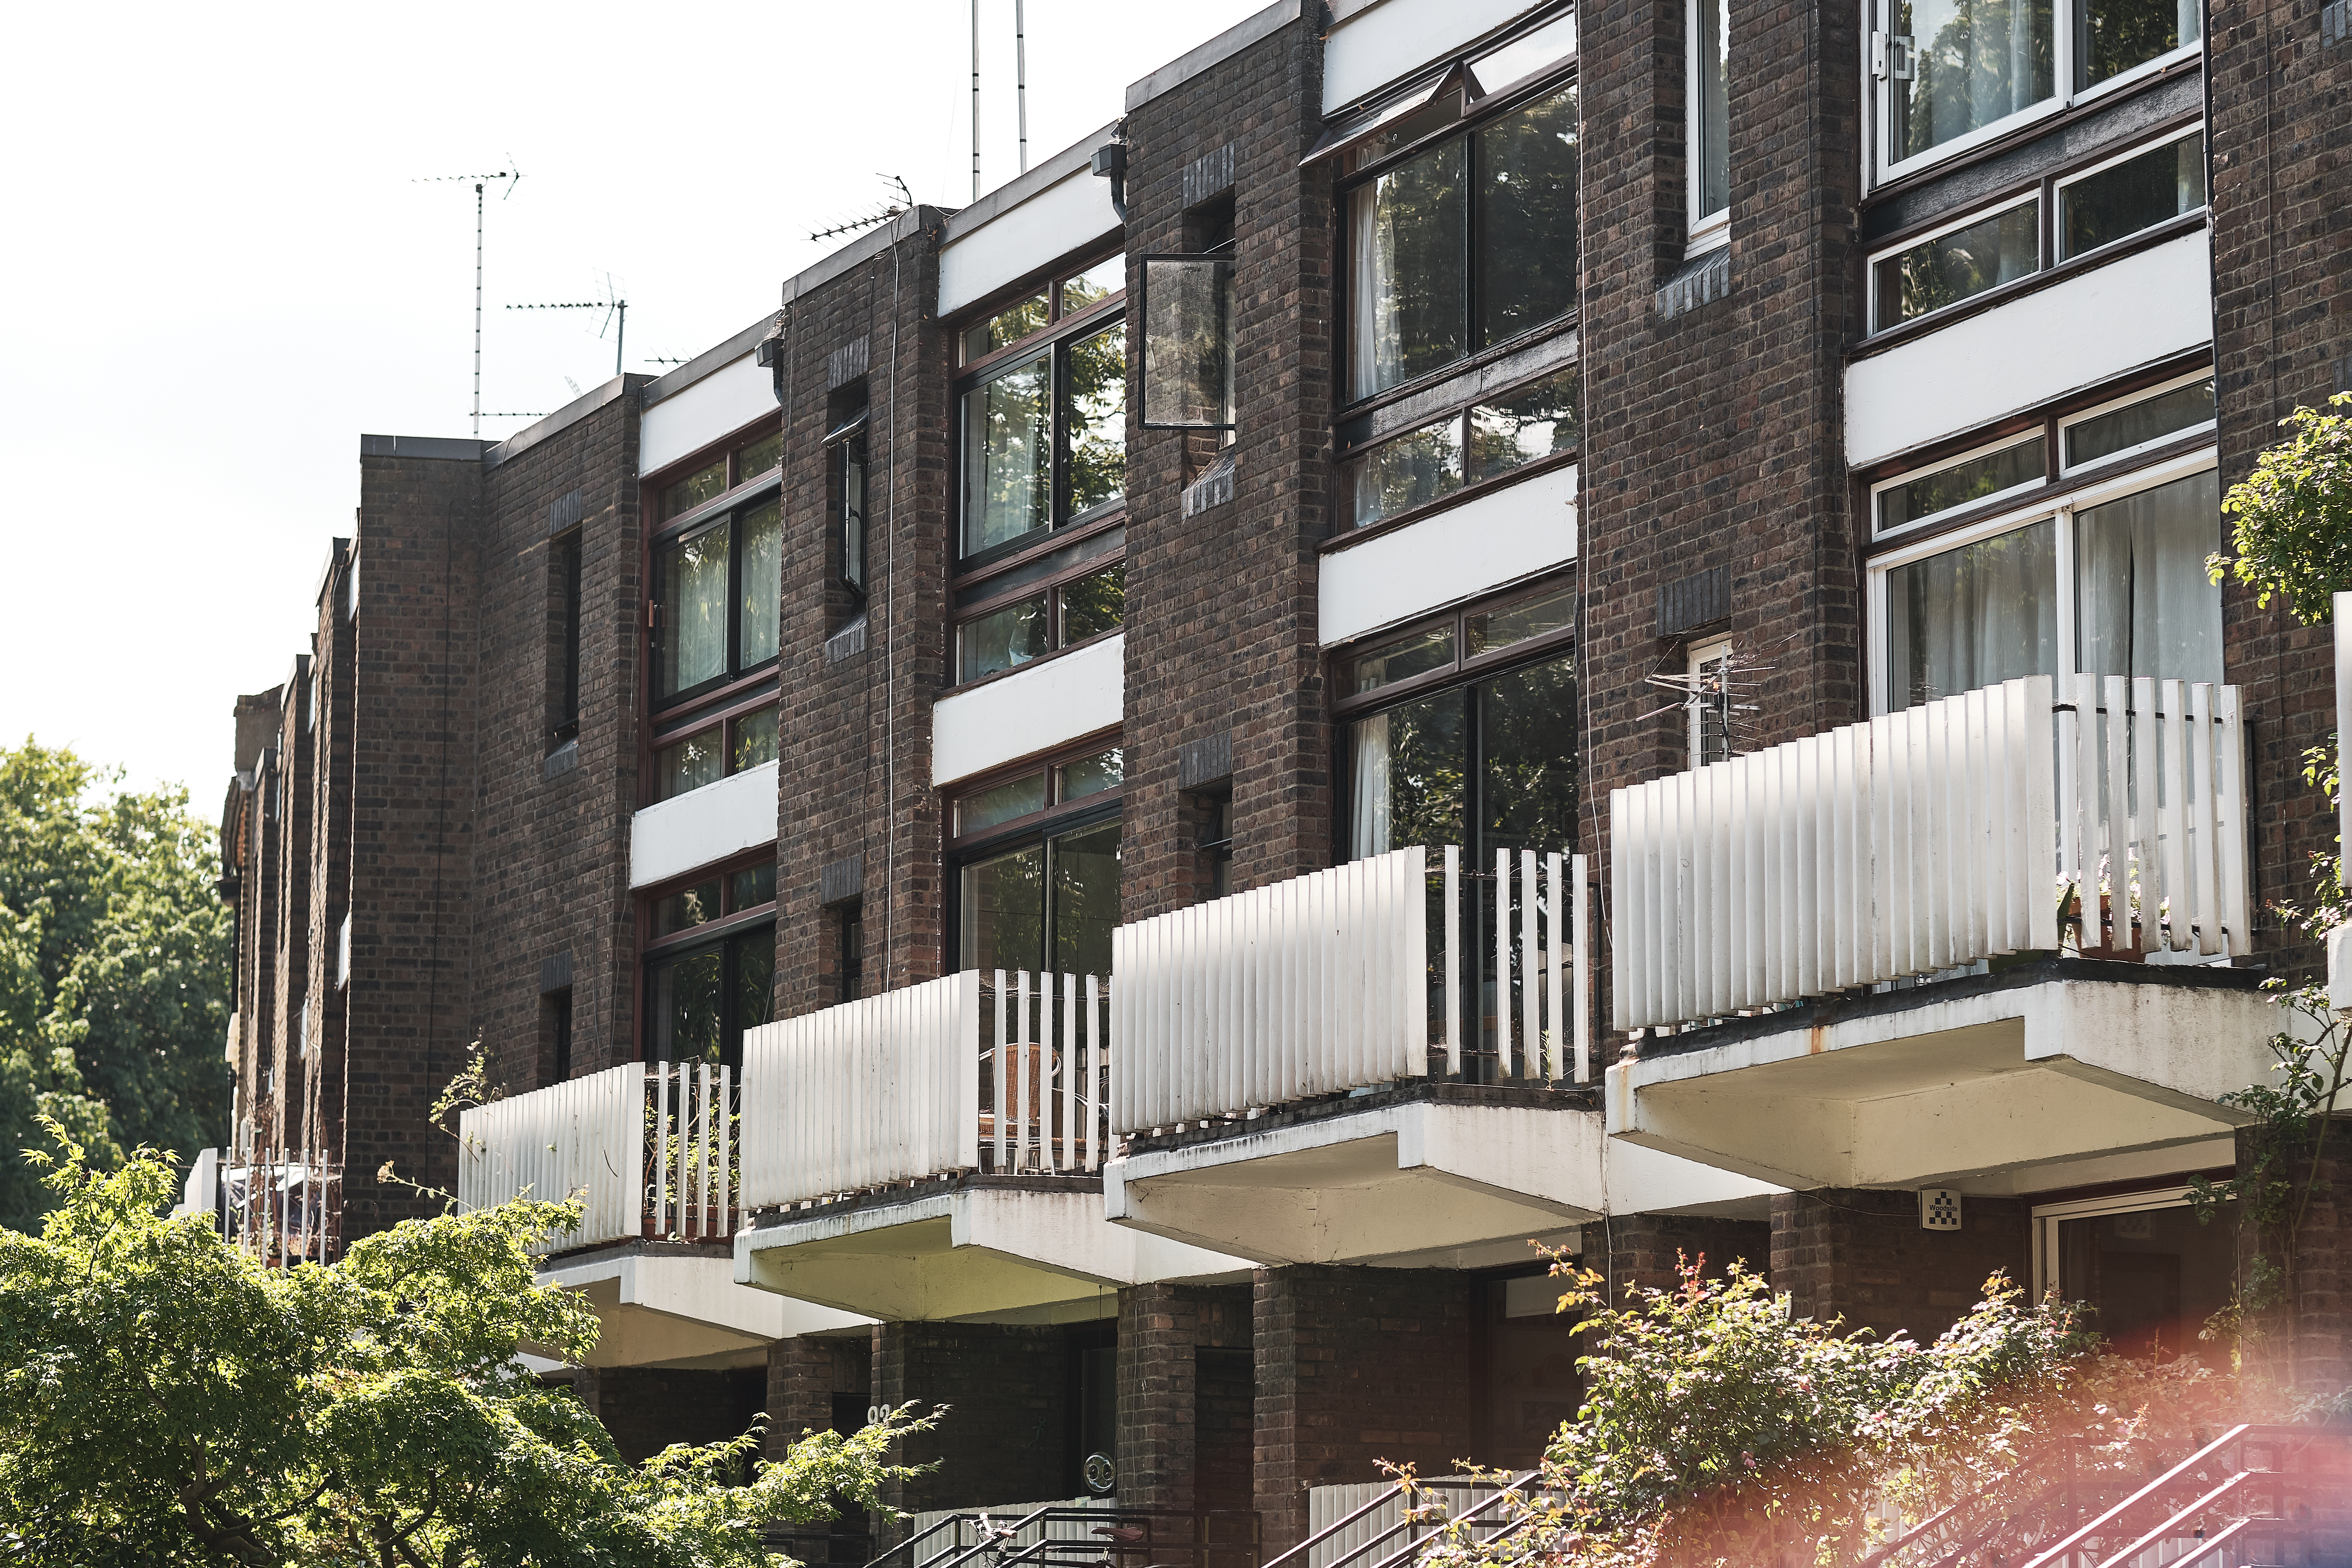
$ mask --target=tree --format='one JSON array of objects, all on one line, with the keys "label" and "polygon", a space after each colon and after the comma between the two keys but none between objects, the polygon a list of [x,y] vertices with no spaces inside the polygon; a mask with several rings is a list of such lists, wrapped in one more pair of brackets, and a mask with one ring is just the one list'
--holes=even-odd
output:
[{"label": "tree", "polygon": [[2308,626],[2330,620],[2333,594],[2352,587],[2352,393],[2337,393],[2328,402],[2335,414],[2299,406],[2282,425],[2295,433],[2260,454],[2248,479],[2231,487],[2221,506],[2231,521],[2236,557],[2210,557],[2209,573],[2217,584],[2225,574],[2255,589],[2261,605],[2280,595],[2293,616]]},{"label": "tree", "polygon": [[[189,1149],[217,1141],[228,1107],[229,1076],[220,1050],[229,1007],[231,915],[214,891],[217,857],[205,826],[188,811],[184,791],[115,792],[93,801],[93,788],[113,783],[68,750],[47,750],[29,739],[21,749],[0,749],[0,1151],[34,1143],[38,1115],[55,1116],[101,1162],[119,1158],[118,1143]],[[37,1223],[47,1199],[25,1167],[9,1159],[0,1170],[0,1224],[22,1227]]]},{"label": "tree", "polygon": [[878,1487],[912,1471],[887,1458],[898,1436],[930,1425],[903,1410],[854,1436],[807,1434],[779,1462],[753,1464],[759,1429],[728,1444],[672,1447],[635,1468],[623,1463],[601,1424],[568,1390],[542,1387],[513,1358],[519,1342],[577,1361],[597,1334],[593,1309],[573,1293],[535,1288],[530,1241],[578,1224],[578,1206],[527,1201],[404,1224],[354,1244],[341,1263],[268,1271],[227,1244],[201,1217],[158,1218],[174,1182],[168,1163],[143,1149],[109,1173],[61,1136],[62,1155],[35,1154],[58,1203],[38,1237],[0,1232],[0,1532],[19,1560],[153,1566],[317,1564],[324,1568],[507,1568],[513,1564],[722,1565],[769,1563],[761,1529],[830,1518],[835,1496],[879,1508]]}]

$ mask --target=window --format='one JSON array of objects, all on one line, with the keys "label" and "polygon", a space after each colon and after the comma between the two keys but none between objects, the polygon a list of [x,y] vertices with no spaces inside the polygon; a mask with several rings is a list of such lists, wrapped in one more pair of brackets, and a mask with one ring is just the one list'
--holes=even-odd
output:
[{"label": "window", "polygon": [[1341,770],[1348,781],[1344,859],[1361,858],[1412,844],[1464,846],[1474,868],[1488,864],[1496,847],[1567,850],[1575,843],[1577,789],[1574,589],[1565,585],[1465,612],[1381,640],[1349,656],[1335,673],[1335,708],[1343,715]]},{"label": "window", "polygon": [[563,1082],[571,1077],[572,1054],[572,991],[567,986],[544,994],[542,1001],[542,1025],[547,1042],[551,1082]]},{"label": "window", "polygon": [[2128,154],[2058,185],[2057,247],[2061,258],[2080,255],[2181,216],[2200,210],[2207,205],[2205,151],[2201,132]]},{"label": "window", "polygon": [[1572,366],[1543,380],[1471,405],[1425,426],[1383,440],[1344,460],[1341,484],[1349,500],[1351,526],[1363,528],[1444,499],[1463,489],[1501,479],[1528,465],[1574,454],[1578,445],[1578,370]]},{"label": "window", "polygon": [[860,409],[852,418],[828,437],[833,484],[832,504],[834,515],[832,564],[836,579],[860,605],[866,598],[867,580],[867,453],[866,443],[867,410]]},{"label": "window", "polygon": [[1123,778],[1123,755],[1116,746],[1094,749],[965,794],[953,804],[955,833],[981,847],[961,858],[957,868],[959,967],[1109,974],[1111,936],[1119,922],[1120,823],[1117,812]]},{"label": "window", "polygon": [[1695,252],[1727,242],[1729,194],[1727,114],[1728,107],[1728,0],[1691,0],[1688,7],[1686,103],[1687,209],[1689,247]]},{"label": "window", "polygon": [[694,525],[660,542],[656,548],[655,585],[658,606],[655,687],[657,702],[688,698],[744,676],[776,659],[780,634],[782,539],[781,502],[771,499]]},{"label": "window", "polygon": [[966,328],[961,337],[965,361],[975,372],[960,395],[962,478],[961,555],[968,560],[1010,551],[1045,531],[1103,515],[1118,506],[1124,496],[1127,369],[1125,320],[1106,305],[1123,284],[1123,265],[1114,259],[1097,264]]},{"label": "window", "polygon": [[583,548],[582,533],[575,530],[551,542],[551,607],[553,623],[551,640],[551,749],[576,737],[578,732]]},{"label": "window", "polygon": [[1148,428],[1231,428],[1235,423],[1233,349],[1233,261],[1230,257],[1190,256],[1144,257],[1144,328],[1142,358],[1143,426]]},{"label": "window", "polygon": [[2228,1223],[2200,1224],[2185,1186],[2088,1200],[2037,1205],[2032,1211],[2037,1291],[2054,1289],[2064,1300],[2087,1302],[2095,1311],[2093,1327],[2109,1341],[2114,1353],[2140,1358],[2158,1355],[2167,1360],[2211,1354],[2199,1334],[2208,1321],[2229,1303],[2236,1270],[2236,1226]]},{"label": "window", "polygon": [[746,707],[699,713],[656,736],[653,757],[653,801],[667,800],[778,759],[778,714],[776,692],[764,682]]},{"label": "window", "polygon": [[2158,69],[2200,45],[2202,10],[2197,0],[1878,0],[1870,50],[1880,128],[1876,162],[1881,177],[1891,177],[1998,136],[2007,130],[2111,85]]},{"label": "window", "polygon": [[2185,436],[2213,428],[2216,420],[2215,383],[2210,373],[2200,373],[2095,408],[2062,425],[2063,464],[2066,470],[2127,457]]},{"label": "window", "polygon": [[1697,769],[1735,756],[1735,662],[1729,639],[1719,639],[1692,647],[1688,651],[1690,698],[1688,711],[1689,767]]},{"label": "window", "polygon": [[335,974],[335,982],[339,988],[347,987],[352,977],[352,915],[346,912],[338,924]]},{"label": "window", "polygon": [[1027,557],[1013,565],[958,584],[953,598],[957,617],[957,680],[970,682],[1117,628],[1123,624],[1124,599],[1123,525],[1088,532],[1060,547]]},{"label": "window", "polygon": [[761,859],[703,874],[686,883],[658,891],[643,903],[646,942],[645,1060],[706,1061],[740,1067],[742,1032],[772,1017],[774,957],[775,864],[772,848]]},{"label": "window", "polygon": [[719,454],[699,459],[691,468],[656,486],[660,500],[658,515],[663,523],[670,522],[728,492],[768,475],[781,467],[783,439],[781,428]]},{"label": "window", "polygon": [[863,979],[865,938],[861,904],[853,903],[839,910],[838,1001],[845,1003],[857,1000],[866,994]]},{"label": "window", "polygon": [[1883,331],[2040,270],[2040,205],[2037,197],[1987,216],[1975,216],[1902,248],[1875,258],[1872,267],[1874,331]]},{"label": "window", "polygon": [[2012,438],[1926,470],[1881,483],[1873,489],[1874,528],[1882,534],[1906,529],[1953,511],[2040,485],[2045,481],[2048,443],[2045,432],[2038,428],[2021,439]]},{"label": "window", "polygon": [[1871,571],[1885,630],[1880,710],[1900,709],[2027,675],[2081,672],[2218,682],[2222,676],[2220,589],[2206,577],[2205,559],[2221,545],[2218,480],[2207,455],[2077,493],[2042,516],[2004,517],[1880,558]]},{"label": "window", "polygon": [[[1370,171],[1348,191],[1349,398],[1357,401],[1437,372],[1480,350],[1566,317],[1575,307],[1577,275],[1576,189],[1579,127],[1577,90],[1569,84],[1392,162],[1384,162],[1389,140],[1374,136],[1354,153],[1354,166]],[[1439,120],[1466,112],[1461,96],[1474,82],[1438,100]],[[1409,120],[1392,137],[1423,129]]]}]

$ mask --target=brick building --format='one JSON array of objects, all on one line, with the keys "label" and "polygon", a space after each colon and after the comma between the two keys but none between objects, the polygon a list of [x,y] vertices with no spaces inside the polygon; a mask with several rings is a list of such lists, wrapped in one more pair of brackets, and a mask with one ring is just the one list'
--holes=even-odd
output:
[{"label": "brick building", "polygon": [[[589,1205],[546,1273],[597,1304],[606,1339],[574,1381],[633,1452],[772,1413],[781,1436],[908,1399],[952,1404],[908,1512],[1087,1496],[1254,1521],[1271,1551],[1379,1460],[1523,1464],[1577,1405],[1578,1374],[1532,1240],[1577,1254],[1620,1287],[1669,1279],[1678,1252],[1760,1268],[1806,1311],[1931,1335],[1994,1269],[2092,1301],[2123,1345],[2183,1354],[2229,1286],[2230,1242],[2189,1216],[2188,1179],[2234,1168],[2242,1115],[2217,1098],[2266,1076],[2264,973],[2307,973],[2317,955],[2261,910],[2295,894],[2329,824],[2297,773],[2335,696],[2322,637],[2206,580],[2220,501],[2284,415],[2352,379],[2345,170],[2352,52],[2340,4],[1747,6],[1285,0],[1130,87],[1123,118],[959,212],[915,207],[784,283],[781,308],[666,376],[619,378],[503,443],[363,437],[360,521],[321,575],[317,636],[279,688],[238,700],[223,890],[238,903],[237,1099],[222,1200],[240,1235],[275,1258],[320,1256],[431,1204],[379,1169],[478,1201],[562,1186]],[[2327,1264],[2296,1308],[2300,1373],[2340,1388],[2348,1354]],[[478,1040],[503,1094],[448,1137],[425,1113]]]}]

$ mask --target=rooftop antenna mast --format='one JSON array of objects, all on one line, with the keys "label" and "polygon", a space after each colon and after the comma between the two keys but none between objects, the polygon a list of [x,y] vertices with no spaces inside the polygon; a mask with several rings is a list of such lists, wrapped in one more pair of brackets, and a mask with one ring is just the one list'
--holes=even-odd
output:
[{"label": "rooftop antenna mast", "polygon": [[980,68],[979,0],[971,0],[971,197],[976,203],[981,194]]},{"label": "rooftop antenna mast", "polygon": [[1019,173],[1025,173],[1027,166],[1027,144],[1025,102],[1025,47],[1024,0],[1014,0],[1016,58],[1016,99],[1019,142]]},{"label": "rooftop antenna mast", "polygon": [[619,297],[608,273],[605,277],[607,301],[541,302],[508,305],[505,309],[529,310],[599,310],[605,311],[605,321],[601,324],[597,335],[601,339],[607,330],[615,328],[615,376],[624,374],[624,353],[627,301]]},{"label": "rooftop antenna mast", "polygon": [[425,177],[411,183],[473,183],[477,204],[472,417],[472,435],[478,439],[480,427],[483,303],[483,252],[486,184],[497,180],[508,181],[501,201],[510,198],[514,186],[523,175],[509,155],[509,170],[483,174]]}]

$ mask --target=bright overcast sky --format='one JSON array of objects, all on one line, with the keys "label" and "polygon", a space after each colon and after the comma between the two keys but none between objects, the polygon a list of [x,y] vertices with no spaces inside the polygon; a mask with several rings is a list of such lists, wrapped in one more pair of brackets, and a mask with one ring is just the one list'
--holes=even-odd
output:
[{"label": "bright overcast sky", "polygon": [[[508,303],[602,300],[607,277],[628,300],[628,370],[658,374],[774,309],[782,280],[825,253],[807,233],[873,207],[898,174],[923,202],[959,206],[970,196],[969,0],[740,5],[477,4],[397,6],[28,6],[13,12],[0,133],[11,241],[0,253],[11,330],[0,443],[14,497],[0,518],[7,591],[0,624],[0,739],[30,735],[127,768],[133,784],[186,783],[201,813],[215,811],[232,763],[232,701],[280,682],[313,626],[311,597],[331,536],[352,531],[360,433],[467,436],[471,395],[474,205],[470,184],[420,181],[520,167],[523,179],[488,200],[483,396],[485,437],[503,437],[613,374],[614,347],[596,312],[509,312]],[[1026,0],[1029,146],[1041,158],[1118,117],[1126,85],[1255,11],[1265,0]],[[1015,173],[1012,0],[982,0],[983,186]]]}]

